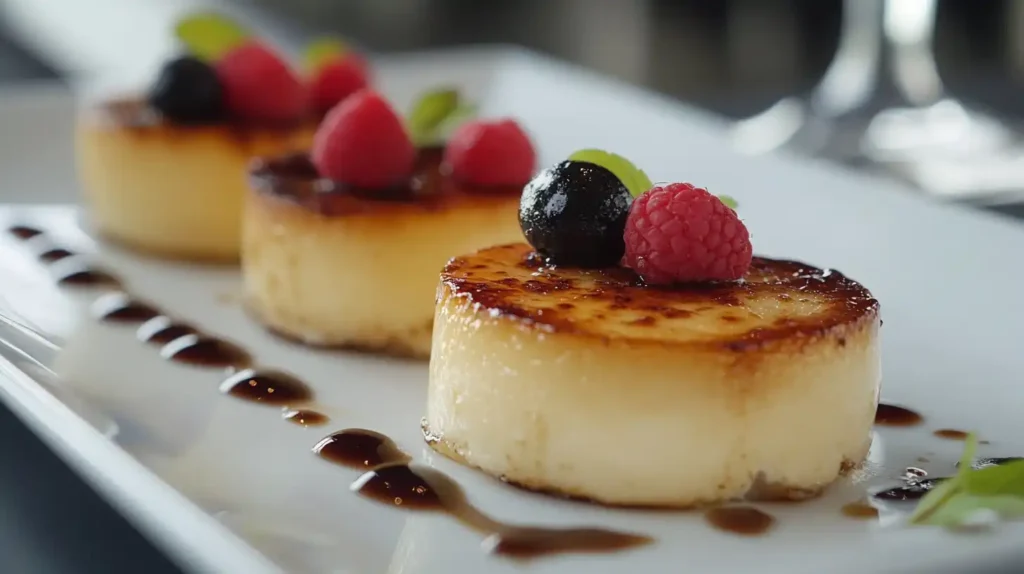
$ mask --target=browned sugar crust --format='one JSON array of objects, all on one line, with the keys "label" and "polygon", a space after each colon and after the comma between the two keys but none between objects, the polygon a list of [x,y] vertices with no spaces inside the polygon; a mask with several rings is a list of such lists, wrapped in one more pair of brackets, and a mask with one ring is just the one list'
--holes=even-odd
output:
[{"label": "browned sugar crust", "polygon": [[[826,339],[838,340],[838,344],[879,319],[879,303],[866,288],[836,270],[824,270],[799,262],[755,257],[748,272],[741,281],[661,287],[646,286],[633,271],[619,267],[596,270],[549,266],[525,243],[492,247],[469,256],[453,258],[443,270],[441,280],[455,297],[463,297],[489,311],[492,317],[502,317],[542,331],[592,337],[608,342],[619,340],[634,344],[683,345],[739,351],[799,346]],[[811,310],[803,313],[780,313],[782,318],[768,323],[759,311],[766,305],[784,307],[800,305]],[[702,335],[675,338],[670,334],[698,321],[713,321],[714,327]]]},{"label": "browned sugar crust", "polygon": [[407,180],[386,189],[364,189],[321,178],[307,153],[293,154],[281,157],[255,160],[250,168],[250,184],[255,193],[266,199],[300,207],[309,212],[328,217],[363,216],[394,216],[428,214],[503,203],[522,194],[522,186],[479,187],[461,184],[448,174],[443,162],[443,147],[427,147],[419,150],[413,174]]}]

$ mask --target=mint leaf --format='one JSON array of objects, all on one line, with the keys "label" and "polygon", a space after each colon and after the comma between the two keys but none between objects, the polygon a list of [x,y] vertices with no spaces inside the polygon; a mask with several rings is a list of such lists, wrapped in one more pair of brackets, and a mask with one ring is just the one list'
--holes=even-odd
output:
[{"label": "mint leaf", "polygon": [[647,175],[625,158],[616,154],[596,149],[584,149],[571,154],[568,160],[586,162],[601,166],[610,171],[621,181],[635,198],[648,190],[654,185]]},{"label": "mint leaf", "polygon": [[232,20],[220,14],[211,12],[200,12],[179,20],[174,27],[174,34],[190,53],[198,58],[208,61],[216,61],[229,51],[245,42],[250,36],[249,31]]},{"label": "mint leaf", "polygon": [[910,523],[952,527],[968,525],[980,515],[987,513],[1006,519],[1024,517],[1024,460],[1016,461],[1001,465],[974,469],[971,464],[975,456],[978,439],[971,433],[967,438],[956,475],[942,482],[923,497],[910,518]]},{"label": "mint leaf", "polygon": [[937,508],[928,517],[926,523],[930,525],[949,527],[955,527],[968,525],[980,516],[990,513],[999,518],[1010,518],[1024,516],[1024,498],[1010,495],[984,496],[979,496],[966,493],[959,493]]},{"label": "mint leaf", "polygon": [[407,126],[411,137],[417,145],[425,145],[438,142],[441,125],[465,104],[461,102],[459,92],[452,88],[440,88],[426,93],[417,100],[407,118]]},{"label": "mint leaf", "polygon": [[323,65],[333,60],[338,59],[344,55],[349,50],[346,44],[338,39],[326,37],[316,39],[310,42],[305,48],[303,54],[303,63],[306,70],[310,72],[315,72]]},{"label": "mint leaf", "polygon": [[724,204],[735,211],[738,207],[738,202],[732,197],[728,195],[719,195],[718,198]]},{"label": "mint leaf", "polygon": [[948,479],[940,483],[929,491],[919,502],[909,519],[910,523],[915,524],[931,524],[929,519],[938,512],[940,508],[958,495],[960,491],[960,484],[959,475]]},{"label": "mint leaf", "polygon": [[970,471],[966,476],[964,488],[967,493],[977,496],[1016,496],[1024,500],[1024,461],[1017,461],[1003,465],[992,466]]}]

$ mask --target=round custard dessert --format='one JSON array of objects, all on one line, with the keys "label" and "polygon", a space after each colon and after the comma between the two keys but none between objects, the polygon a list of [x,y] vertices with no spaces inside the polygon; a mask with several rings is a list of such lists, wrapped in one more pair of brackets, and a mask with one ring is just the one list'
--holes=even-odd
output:
[{"label": "round custard dessert", "polygon": [[77,128],[77,158],[80,178],[93,225],[100,234],[125,245],[154,255],[192,260],[231,261],[239,258],[242,204],[247,191],[245,172],[251,158],[258,155],[283,153],[309,148],[317,122],[310,120],[268,127],[239,120],[193,125],[166,121],[143,100],[110,101],[85,111],[80,117]]},{"label": "round custard dessert", "polygon": [[801,499],[815,495],[845,471],[861,463],[868,453],[880,382],[879,306],[868,290],[842,274],[798,263],[755,257],[740,281],[652,287],[644,284],[632,270],[621,267],[590,269],[546,265],[529,245],[512,243],[453,259],[443,270],[438,289],[424,433],[436,451],[521,486],[617,505],[684,507],[733,499]]},{"label": "round custard dessert", "polygon": [[282,335],[310,345],[346,347],[424,358],[429,355],[437,272],[453,254],[474,250],[486,245],[521,240],[522,236],[516,216],[522,185],[476,187],[455,181],[442,167],[442,147],[419,149],[413,174],[405,183],[386,189],[363,189],[321,177],[307,153],[256,163],[251,172],[252,188],[244,208],[242,267],[247,306],[263,324]]}]

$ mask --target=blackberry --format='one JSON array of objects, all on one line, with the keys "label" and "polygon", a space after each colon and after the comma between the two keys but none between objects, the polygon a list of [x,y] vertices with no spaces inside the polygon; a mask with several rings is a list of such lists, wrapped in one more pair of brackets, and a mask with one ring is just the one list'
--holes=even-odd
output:
[{"label": "blackberry", "polygon": [[171,121],[188,124],[212,123],[223,119],[225,115],[223,90],[215,69],[207,63],[192,56],[182,56],[166,63],[162,69],[149,94],[149,103],[165,117]]}]

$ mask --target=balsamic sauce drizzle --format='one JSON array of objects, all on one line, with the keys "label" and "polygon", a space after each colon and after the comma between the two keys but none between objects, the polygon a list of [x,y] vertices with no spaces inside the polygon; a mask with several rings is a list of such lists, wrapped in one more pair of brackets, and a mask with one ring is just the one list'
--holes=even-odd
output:
[{"label": "balsamic sauce drizzle", "polygon": [[[327,461],[363,472],[350,486],[350,490],[366,498],[404,510],[440,511],[451,516],[464,525],[486,536],[483,547],[493,553],[521,559],[569,552],[611,552],[643,546],[653,541],[647,536],[595,528],[547,528],[512,525],[495,520],[470,503],[461,488],[452,478],[430,467],[412,464],[412,458],[389,437],[373,430],[350,428],[327,435],[313,447],[313,452]],[[315,400],[312,389],[297,377],[277,370],[252,370],[253,359],[248,351],[235,344],[203,333],[189,324],[174,320],[150,304],[135,299],[122,290],[101,295],[92,306],[97,320],[121,324],[139,324],[136,335],[140,342],[160,345],[160,355],[168,360],[203,367],[233,369],[237,371],[221,382],[221,393],[259,404],[283,406],[281,418],[302,427],[325,425],[331,419],[321,412],[302,406]],[[68,249],[53,245],[36,256],[51,266],[58,284],[65,286],[102,286],[120,288],[122,282],[110,272],[89,265]],[[771,530],[776,522],[773,516],[752,506],[721,506],[706,510],[703,517],[714,528],[745,536],[761,535]],[[912,467],[903,472],[902,485],[872,494],[873,498],[886,501],[910,501],[919,499],[946,477],[928,477],[924,470]],[[913,426],[923,422],[923,416],[909,408],[879,403],[874,424],[882,426]],[[865,500],[845,504],[840,511],[847,517],[862,519],[877,518],[878,510]],[[24,225],[9,226],[8,233],[24,241],[46,235],[42,230]],[[977,458],[971,465],[978,469],[1024,459],[1020,457]],[[932,434],[941,438],[963,440],[968,433],[952,429],[939,429]]]},{"label": "balsamic sauce drizzle", "polygon": [[454,518],[464,525],[486,536],[482,547],[492,553],[518,559],[528,559],[547,555],[579,552],[602,553],[624,550],[646,545],[654,541],[647,536],[598,528],[552,528],[511,525],[497,520],[484,513],[469,501],[461,487],[450,477],[430,467],[398,462],[373,467],[351,483],[350,489],[368,499],[400,509],[414,511],[440,511]]}]

